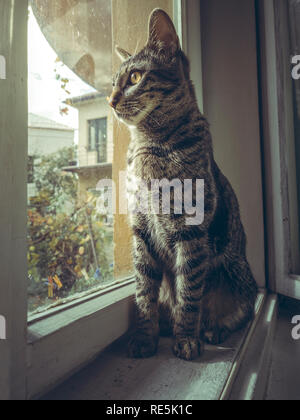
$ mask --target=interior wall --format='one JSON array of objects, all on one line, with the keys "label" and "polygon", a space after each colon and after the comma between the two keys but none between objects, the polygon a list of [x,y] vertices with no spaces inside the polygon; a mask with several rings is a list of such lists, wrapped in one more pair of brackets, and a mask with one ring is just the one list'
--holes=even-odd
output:
[{"label": "interior wall", "polygon": [[260,287],[265,287],[264,221],[263,216],[262,181],[258,87],[255,5],[254,0],[201,0],[202,57],[203,69],[203,80],[204,112],[211,126],[216,160],[221,169],[231,182],[240,202],[242,219],[248,239],[248,258],[255,277]]}]

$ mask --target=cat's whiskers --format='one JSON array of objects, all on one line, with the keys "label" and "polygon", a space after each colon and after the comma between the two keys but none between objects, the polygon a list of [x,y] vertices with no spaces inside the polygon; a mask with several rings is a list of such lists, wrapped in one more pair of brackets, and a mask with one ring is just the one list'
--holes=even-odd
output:
[{"label": "cat's whiskers", "polygon": [[136,110],[140,112],[142,112],[146,115],[144,116],[150,117],[158,126],[162,126],[161,125],[156,119],[151,116],[151,114],[147,111],[139,109],[141,108],[135,107]]},{"label": "cat's whiskers", "polygon": [[[156,121],[152,115],[150,115],[152,111],[150,112],[146,112],[148,111],[143,110],[138,106],[141,105],[137,102],[133,102],[128,105],[128,103],[126,109],[130,108],[130,109],[134,108],[136,110],[140,112],[145,112],[145,114],[151,118],[160,126],[162,125],[157,121],[157,119]],[[155,112],[156,112],[160,114],[164,117],[165,117],[164,113],[156,109]]]}]

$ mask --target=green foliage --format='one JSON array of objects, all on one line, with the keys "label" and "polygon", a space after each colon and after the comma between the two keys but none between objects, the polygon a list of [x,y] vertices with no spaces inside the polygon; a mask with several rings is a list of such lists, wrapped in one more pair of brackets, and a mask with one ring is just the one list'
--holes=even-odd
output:
[{"label": "green foliage", "polygon": [[[104,223],[103,216],[98,214],[95,209],[96,197],[88,193],[86,202],[77,206],[78,176],[62,171],[73,158],[74,151],[70,149],[63,149],[60,153],[40,158],[35,168],[35,176],[36,196],[31,198],[28,213],[28,254],[29,276],[29,299],[31,311],[42,305],[49,304],[49,300],[66,297],[75,292],[80,292],[88,289],[112,278],[112,268],[110,264],[108,252],[112,246],[112,231]],[[53,295],[49,291],[47,281],[49,277]],[[93,244],[96,251],[96,257],[93,251]]]}]

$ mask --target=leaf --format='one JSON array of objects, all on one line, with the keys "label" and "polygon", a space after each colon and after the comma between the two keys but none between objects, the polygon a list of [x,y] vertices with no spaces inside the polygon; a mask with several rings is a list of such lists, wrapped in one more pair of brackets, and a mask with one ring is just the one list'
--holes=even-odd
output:
[{"label": "leaf", "polygon": [[81,266],[77,265],[78,266],[75,266],[74,270],[78,275],[80,273],[81,275]]},{"label": "leaf", "polygon": [[69,112],[69,108],[67,107],[63,108],[60,108],[60,112],[62,116],[63,114],[68,115]]}]

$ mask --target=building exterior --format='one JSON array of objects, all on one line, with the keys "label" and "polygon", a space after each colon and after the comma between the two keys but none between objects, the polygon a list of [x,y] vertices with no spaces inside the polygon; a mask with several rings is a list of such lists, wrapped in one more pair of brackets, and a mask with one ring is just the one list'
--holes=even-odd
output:
[{"label": "building exterior", "polygon": [[77,161],[78,159],[78,166],[65,168],[66,171],[77,173],[79,177],[79,200],[84,202],[86,191],[95,190],[98,182],[104,178],[112,178],[113,145],[112,128],[112,116],[104,95],[96,92],[91,93],[68,100],[68,104],[77,109],[79,113],[79,129],[78,152]]},{"label": "building exterior", "polygon": [[113,155],[113,150],[112,131],[110,128],[111,121],[109,109],[105,97],[99,93],[92,93],[73,98],[68,101],[68,103],[79,111],[79,130],[78,153],[78,167],[92,166],[104,163],[112,163]]},{"label": "building exterior", "polygon": [[39,115],[29,113],[28,120],[28,164],[29,168],[28,175],[28,198],[34,196],[35,192],[35,186],[33,182],[35,161],[38,158],[55,153],[64,148],[74,147],[74,138],[75,130],[69,126],[63,125],[54,121]]}]

